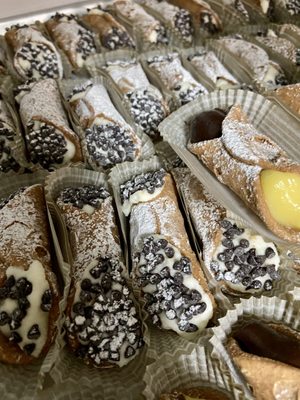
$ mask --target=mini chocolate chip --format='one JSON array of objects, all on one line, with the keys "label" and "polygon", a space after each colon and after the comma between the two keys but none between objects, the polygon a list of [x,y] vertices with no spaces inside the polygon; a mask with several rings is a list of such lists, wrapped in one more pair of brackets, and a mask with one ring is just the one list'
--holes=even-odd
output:
[{"label": "mini chocolate chip", "polygon": [[132,346],[128,346],[125,351],[125,357],[127,358],[132,357],[135,353],[136,351],[135,350]]},{"label": "mini chocolate chip", "polygon": [[19,298],[18,301],[18,305],[20,309],[24,311],[26,310],[30,307],[30,303],[26,297],[22,298]]},{"label": "mini chocolate chip", "polygon": [[0,290],[0,299],[4,299],[7,298],[9,291],[9,289],[8,288],[4,286],[5,287],[1,287]]},{"label": "mini chocolate chip", "polygon": [[244,248],[240,246],[236,246],[234,250],[234,254],[238,256],[245,254],[245,250]]},{"label": "mini chocolate chip", "polygon": [[233,241],[229,239],[224,239],[223,241],[222,239],[222,244],[223,246],[228,248],[231,249],[234,247]]},{"label": "mini chocolate chip", "polygon": [[165,259],[163,255],[164,254],[157,254],[156,259],[156,260],[155,264],[157,265],[163,263]]},{"label": "mini chocolate chip", "polygon": [[161,249],[165,249],[167,247],[168,243],[168,241],[164,239],[159,239],[157,242],[157,243]]},{"label": "mini chocolate chip", "polygon": [[160,275],[163,277],[169,277],[170,275],[170,269],[169,267],[165,267],[160,271]]},{"label": "mini chocolate chip", "polygon": [[18,332],[13,331],[13,333],[12,331],[9,337],[9,341],[13,342],[14,343],[20,343],[22,341],[22,337],[20,336]]},{"label": "mini chocolate chip", "polygon": [[111,298],[115,301],[120,301],[122,298],[122,293],[118,290],[113,290],[111,293]]},{"label": "mini chocolate chip", "polygon": [[227,230],[228,229],[232,227],[232,223],[230,221],[226,220],[222,220],[220,223],[221,227]]},{"label": "mini chocolate chip", "polygon": [[92,284],[90,280],[91,279],[89,279],[85,278],[87,279],[83,279],[81,283],[81,289],[86,291],[90,291]]},{"label": "mini chocolate chip", "polygon": [[23,348],[23,349],[28,355],[32,354],[35,349],[36,345],[33,343],[29,343],[31,344],[26,344]]},{"label": "mini chocolate chip", "polygon": [[27,335],[28,339],[35,340],[39,338],[41,334],[41,332],[40,332],[38,324],[34,324],[30,329],[31,330],[29,330]]},{"label": "mini chocolate chip", "polygon": [[269,259],[274,257],[275,255],[275,250],[274,252],[273,248],[269,247],[265,250],[265,254],[266,258],[268,258]]},{"label": "mini chocolate chip", "polygon": [[179,329],[184,331],[187,332],[195,332],[199,329],[198,328],[195,324],[189,323],[187,323],[184,328],[185,329],[181,329],[180,325],[179,328]]},{"label": "mini chocolate chip", "polygon": [[258,267],[256,267],[252,269],[251,274],[252,279],[254,279],[261,276],[260,273],[261,275],[260,268]]},{"label": "mini chocolate chip", "polygon": [[254,280],[251,285],[251,289],[252,288],[256,290],[261,289],[262,285],[262,282],[257,280]]},{"label": "mini chocolate chip", "polygon": [[268,291],[272,290],[273,286],[273,284],[271,280],[266,280],[264,284],[264,290]]},{"label": "mini chocolate chip", "polygon": [[17,289],[16,287],[12,287],[10,290],[9,294],[9,298],[14,299],[12,300],[17,300],[19,298],[19,294]]},{"label": "mini chocolate chip", "polygon": [[217,256],[218,260],[224,262],[225,262],[226,257],[224,253],[219,253]]},{"label": "mini chocolate chip", "polygon": [[32,283],[25,278],[20,278],[16,283],[16,287],[20,296],[24,297],[30,295],[32,292]]},{"label": "mini chocolate chip", "polygon": [[240,266],[244,264],[247,260],[247,255],[243,254],[242,255],[238,255],[234,256],[233,262],[237,265]]},{"label": "mini chocolate chip", "polygon": [[233,261],[227,261],[226,263],[225,261],[225,266],[228,271],[231,271],[234,267],[235,265]]},{"label": "mini chocolate chip", "polygon": [[182,267],[183,267],[180,261],[175,261],[173,265],[173,269],[175,270],[182,271]]},{"label": "mini chocolate chip", "polygon": [[22,320],[26,315],[26,311],[21,310],[17,308],[13,311],[12,316],[12,320],[17,321],[22,321]]},{"label": "mini chocolate chip", "polygon": [[92,293],[83,291],[81,291],[80,294],[80,300],[85,303],[89,303],[88,302],[92,301],[93,297]]},{"label": "mini chocolate chip", "polygon": [[173,277],[174,282],[178,285],[178,284],[182,284],[183,280],[183,277],[181,273],[179,272],[177,273],[175,273]]},{"label": "mini chocolate chip", "polygon": [[247,287],[251,284],[252,280],[253,279],[249,276],[247,276],[243,278],[242,281],[243,286]]},{"label": "mini chocolate chip", "polygon": [[246,248],[249,247],[250,244],[248,240],[244,239],[241,239],[239,243],[239,244],[242,248]]},{"label": "mini chocolate chip", "polygon": [[15,277],[12,275],[11,274],[5,282],[5,286],[9,288],[13,287],[15,284]]},{"label": "mini chocolate chip", "polygon": [[88,306],[84,308],[84,315],[86,319],[90,319],[92,316],[93,312],[93,308],[92,306]]},{"label": "mini chocolate chip", "polygon": [[111,288],[112,284],[112,280],[111,276],[107,273],[106,273],[103,278],[101,282],[101,285],[105,293],[109,291]]},{"label": "mini chocolate chip", "polygon": [[102,288],[100,283],[94,283],[96,284],[92,284],[92,286],[90,288],[90,292],[94,293],[98,293],[97,294],[102,292]]},{"label": "mini chocolate chip", "polygon": [[201,293],[194,289],[192,289],[190,293],[192,300],[196,302],[200,301],[202,298],[202,297]]},{"label": "mini chocolate chip", "polygon": [[175,252],[173,248],[171,247],[166,247],[164,250],[167,257],[169,258],[173,258],[175,254]]},{"label": "mini chocolate chip", "polygon": [[3,326],[10,323],[11,319],[11,317],[4,311],[3,310],[0,314],[0,326]]},{"label": "mini chocolate chip", "polygon": [[230,261],[234,253],[233,249],[226,249],[224,250],[225,262]]},{"label": "mini chocolate chip", "polygon": [[50,289],[48,289],[43,293],[42,300],[41,309],[46,312],[49,312],[51,308],[52,304],[52,294]]},{"label": "mini chocolate chip", "polygon": [[80,302],[78,302],[73,305],[73,311],[75,314],[84,315],[84,304]]},{"label": "mini chocolate chip", "polygon": [[147,280],[148,279],[150,283],[154,285],[159,283],[162,279],[160,275],[155,273],[153,274],[149,274],[149,276],[147,276]]},{"label": "mini chocolate chip", "polygon": [[215,272],[219,271],[219,263],[215,261],[213,261],[210,263],[210,267],[211,271]]},{"label": "mini chocolate chip", "polygon": [[266,256],[262,255],[259,255],[255,257],[256,262],[258,265],[262,265],[266,260]]}]

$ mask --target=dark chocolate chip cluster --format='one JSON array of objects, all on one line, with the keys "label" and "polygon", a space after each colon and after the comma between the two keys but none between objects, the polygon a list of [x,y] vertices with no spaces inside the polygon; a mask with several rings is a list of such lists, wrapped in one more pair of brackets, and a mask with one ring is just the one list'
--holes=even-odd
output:
[{"label": "dark chocolate chip cluster", "polygon": [[86,186],[76,187],[68,187],[62,190],[59,199],[63,202],[67,204],[71,204],[78,208],[83,208],[84,205],[89,205],[95,208],[99,208],[103,200],[110,196],[109,192],[103,186],[87,185]]},{"label": "dark chocolate chip cluster", "polygon": [[122,358],[127,359],[133,357],[137,351],[143,344],[141,325],[134,303],[130,296],[130,291],[122,274],[123,268],[117,260],[107,259],[100,259],[97,265],[91,268],[89,272],[90,277],[82,280],[79,301],[74,304],[72,310],[72,320],[68,327],[71,334],[75,334],[80,342],[80,345],[77,351],[77,356],[92,359],[95,364],[99,365],[103,362],[123,363]]},{"label": "dark chocolate chip cluster", "polygon": [[15,171],[19,171],[20,166],[12,155],[11,150],[11,148],[7,142],[7,140],[12,140],[2,136],[1,127],[0,129],[0,172],[4,172],[5,173],[11,170]]},{"label": "dark chocolate chip cluster", "polygon": [[70,101],[74,95],[75,96],[77,94],[85,92],[85,91],[93,86],[93,82],[89,80],[88,80],[83,83],[83,84],[75,86],[69,95],[68,94],[67,100]]},{"label": "dark chocolate chip cluster", "polygon": [[22,187],[20,188],[11,194],[6,198],[2,199],[0,199],[0,210],[11,200],[17,195],[23,192],[26,188],[27,187]]},{"label": "dark chocolate chip cluster", "polygon": [[125,30],[115,27],[114,27],[110,29],[110,30],[106,35],[101,38],[101,42],[104,47],[110,50],[114,50],[122,48],[135,48],[133,41]]},{"label": "dark chocolate chip cluster", "polygon": [[161,188],[164,184],[166,172],[163,168],[159,170],[138,175],[123,184],[120,185],[120,196],[122,204],[127,200],[129,200],[130,196],[136,192],[142,190],[146,190],[148,193],[153,194],[157,188]]},{"label": "dark chocolate chip cluster", "polygon": [[[175,320],[179,330],[185,332],[194,332],[199,329],[192,321],[193,317],[203,313],[206,309],[207,305],[202,299],[201,293],[195,289],[190,289],[184,285],[184,277],[192,274],[190,260],[186,257],[182,257],[178,260],[173,260],[175,253],[174,247],[166,240],[162,238],[158,239],[153,237],[149,237],[144,241],[142,251],[136,254],[135,258],[136,266],[137,283],[144,291],[144,297],[146,301],[145,307],[147,311],[151,316],[154,324],[161,327],[161,320],[164,316],[169,320]],[[172,267],[168,266],[172,261],[173,263]],[[149,290],[149,284],[154,288]]]},{"label": "dark chocolate chip cluster", "polygon": [[[251,246],[250,241],[240,236],[244,233],[244,229],[240,228],[235,224],[227,220],[223,220],[221,223],[223,238],[222,240],[223,250],[216,255],[217,260],[213,260],[210,265],[210,269],[214,273],[216,280],[224,280],[236,284],[242,284],[246,290],[254,289],[257,290],[263,289],[269,292],[273,287],[273,281],[280,279],[280,275],[275,266],[271,260],[276,254],[272,247],[267,247],[263,255],[257,254],[257,249]],[[265,280],[264,284],[257,278],[264,277],[269,273],[269,279]],[[238,245],[235,245],[233,241],[238,239]],[[220,264],[225,266],[224,270],[220,268]]]},{"label": "dark chocolate chip cluster", "polygon": [[168,39],[166,30],[164,26],[160,25],[157,29],[156,27],[157,37],[156,44],[158,44],[167,45],[169,43],[169,39]]},{"label": "dark chocolate chip cluster", "polygon": [[291,15],[296,15],[300,14],[300,4],[299,0],[287,0],[286,7],[288,11]]},{"label": "dark chocolate chip cluster", "polygon": [[191,88],[186,89],[185,91],[181,91],[181,86],[179,85],[173,89],[176,93],[178,90],[178,94],[180,101],[181,105],[184,105],[194,100],[195,98],[204,93],[204,90],[200,87],[198,86]]},{"label": "dark chocolate chip cluster", "polygon": [[85,60],[89,55],[96,52],[96,49],[93,34],[89,31],[85,29],[81,26],[78,31],[79,39],[77,43],[76,50],[77,52],[81,54],[83,59]]},{"label": "dark chocolate chip cluster", "polygon": [[58,62],[57,54],[49,47],[43,43],[36,43],[26,42],[16,54],[15,58],[17,59],[19,64],[22,68],[26,74],[27,78],[31,78],[39,76],[41,78],[59,78],[59,73]]},{"label": "dark chocolate chip cluster", "polygon": [[34,164],[39,163],[43,168],[48,169],[55,164],[62,164],[64,160],[64,156],[67,151],[67,143],[63,135],[57,132],[56,128],[45,123],[41,123],[39,128],[37,129],[34,128],[34,122],[27,125],[28,131],[26,135],[27,148],[28,150],[30,159]]},{"label": "dark chocolate chip cluster", "polygon": [[[284,73],[283,72],[276,74],[275,81],[276,85],[281,86],[289,85],[287,84],[289,83]],[[271,84],[274,82],[270,82]]]},{"label": "dark chocolate chip cluster", "polygon": [[211,12],[207,11],[202,11],[200,15],[200,28],[206,31],[210,34],[214,34],[220,31],[220,29],[218,25],[216,24],[215,19]]},{"label": "dark chocolate chip cluster", "polygon": [[[29,340],[37,340],[41,334],[40,329],[38,324],[33,324],[29,329],[25,337],[23,337],[16,331],[21,327],[23,318],[24,320],[30,307],[30,303],[28,297],[32,292],[32,283],[24,277],[22,277],[16,280],[14,276],[10,275],[5,281],[3,285],[0,289],[0,326],[8,325],[10,330],[9,341],[16,343]],[[10,313],[1,309],[1,303],[6,299],[11,299],[16,301],[16,308]],[[26,344],[22,347],[25,352],[30,355],[35,350],[36,344],[31,342]],[[52,298],[50,290],[50,307],[47,307],[47,310],[44,309],[43,298],[40,306],[43,311],[49,311],[51,307],[51,300]]]},{"label": "dark chocolate chip cluster", "polygon": [[85,135],[88,152],[95,162],[104,167],[111,167],[119,163],[126,161],[133,161],[136,156],[136,145],[133,141],[131,133],[128,129],[122,127],[116,124],[110,123],[109,124],[95,125],[85,131]]},{"label": "dark chocolate chip cluster", "polygon": [[141,127],[144,132],[151,137],[155,137],[159,135],[158,126],[163,120],[166,116],[166,112],[161,99],[156,96],[153,92],[146,89],[140,89],[129,93],[126,95],[130,102],[130,110],[136,124]]},{"label": "dark chocolate chip cluster", "polygon": [[181,9],[175,14],[174,19],[174,23],[175,29],[179,32],[182,37],[188,39],[192,37],[193,32],[193,28],[191,15],[187,10]]}]

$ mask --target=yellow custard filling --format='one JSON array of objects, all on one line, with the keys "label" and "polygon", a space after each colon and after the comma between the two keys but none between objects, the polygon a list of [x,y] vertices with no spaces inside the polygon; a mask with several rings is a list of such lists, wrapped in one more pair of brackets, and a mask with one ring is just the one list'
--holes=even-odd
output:
[{"label": "yellow custard filling", "polygon": [[262,170],[260,177],[262,189],[265,201],[273,218],[282,225],[300,230],[300,174],[270,170]]}]

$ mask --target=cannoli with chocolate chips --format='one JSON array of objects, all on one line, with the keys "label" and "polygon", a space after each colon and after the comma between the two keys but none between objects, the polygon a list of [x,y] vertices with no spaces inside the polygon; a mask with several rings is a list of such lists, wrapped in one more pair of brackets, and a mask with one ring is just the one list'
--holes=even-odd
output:
[{"label": "cannoli with chocolate chips", "polygon": [[143,343],[141,323],[130,288],[127,283],[127,276],[123,260],[118,231],[116,223],[112,197],[105,187],[100,185],[86,185],[75,187],[67,187],[62,190],[56,202],[63,216],[68,230],[73,259],[71,274],[71,286],[68,301],[66,324],[68,343],[77,356],[83,359],[85,363],[100,367],[124,366],[136,356]]},{"label": "cannoli with chocolate chips", "polygon": [[19,110],[22,122],[25,129],[25,137],[29,159],[33,164],[39,164],[42,168],[49,169],[58,168],[68,163],[81,161],[82,157],[79,139],[75,133],[70,129],[66,115],[61,102],[59,90],[56,81],[51,78],[36,82],[26,83],[20,86],[16,90],[16,99],[19,104]]},{"label": "cannoli with chocolate chips", "polygon": [[126,161],[132,161],[138,158],[141,152],[141,141],[130,126],[125,121],[116,109],[112,103],[105,87],[99,83],[95,83],[88,79],[83,85],[75,86],[69,97],[68,101],[78,120],[80,125],[85,132],[85,140],[88,153],[97,165],[104,167],[111,167],[116,164]]},{"label": "cannoli with chocolate chips", "polygon": [[249,229],[240,226],[239,222],[227,217],[227,211],[209,194],[201,183],[187,168],[176,168],[172,172],[192,220],[196,233],[202,244],[202,255],[205,266],[216,280],[225,283],[228,293],[254,293],[272,290],[274,284],[280,277],[279,269],[280,261],[277,249],[274,243],[265,241],[262,237]]},{"label": "cannoli with chocolate chips", "polygon": [[248,118],[239,105],[233,105],[227,115],[220,110],[214,110],[202,113],[196,117],[191,126],[191,134],[187,148],[198,157],[215,175],[220,181],[232,190],[262,219],[269,229],[283,239],[294,242],[300,242],[300,220],[299,216],[300,204],[300,165],[288,158],[287,154],[274,142],[267,136],[260,133],[253,125],[249,123]]},{"label": "cannoli with chocolate chips", "polygon": [[61,79],[63,75],[63,68],[60,56],[53,43],[48,40],[38,28],[36,25],[12,26],[5,34],[5,39],[12,51],[13,55],[13,64],[16,71],[22,80],[34,79],[36,80],[48,78]]},{"label": "cannoli with chocolate chips", "polygon": [[0,351],[0,360],[10,364],[30,364],[47,353],[56,334],[56,324],[59,313],[58,303],[59,296],[56,278],[53,272],[50,254],[50,238],[43,189],[40,184],[28,187],[23,187],[5,199],[0,199]]},{"label": "cannoli with chocolate chips", "polygon": [[96,48],[93,35],[89,30],[78,24],[78,23],[74,15],[66,15],[57,13],[51,18],[45,24],[52,38],[56,44],[66,55],[72,66],[75,70],[83,67],[85,61],[88,56],[96,52]]},{"label": "cannoli with chocolate chips", "polygon": [[102,10],[100,6],[90,9],[87,13],[81,16],[81,20],[91,29],[98,35],[102,46],[109,50],[115,50],[123,48],[135,48],[135,44],[124,26],[119,23],[111,14],[106,11]]},{"label": "cannoli with chocolate chips", "polygon": [[178,334],[187,337],[192,337],[204,329],[213,315],[215,303],[196,257],[192,250],[185,230],[183,218],[180,213],[174,184],[171,176],[164,169],[141,173],[120,185],[120,196],[124,215],[130,215],[130,226],[131,248],[133,267],[133,278],[136,284],[140,288],[141,294],[145,301],[145,308],[155,325],[163,329],[174,331]]}]

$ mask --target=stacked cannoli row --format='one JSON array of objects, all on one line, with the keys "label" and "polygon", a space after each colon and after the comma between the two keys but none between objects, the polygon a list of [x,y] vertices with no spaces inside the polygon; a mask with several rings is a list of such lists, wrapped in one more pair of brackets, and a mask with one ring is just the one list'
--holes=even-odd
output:
[{"label": "stacked cannoli row", "polygon": [[88,80],[81,84],[76,85],[69,96],[68,101],[72,110],[77,118],[79,124],[84,131],[84,141],[86,145],[87,151],[93,162],[98,166],[107,168],[126,161],[133,161],[141,156],[141,141],[129,124],[128,125],[121,115],[114,106],[105,87],[100,82]]},{"label": "stacked cannoli row", "polygon": [[[122,177],[122,171],[118,177],[124,182],[115,185],[120,197],[120,202],[123,213],[129,218],[133,279],[145,303],[145,309],[151,318],[154,325],[166,330],[171,330],[182,336],[189,338],[200,332],[206,327],[214,312],[215,302],[209,290],[200,265],[190,246],[182,216],[179,210],[175,186],[171,176],[163,169],[146,168],[143,172],[135,175],[128,173]],[[118,171],[112,171],[111,177],[114,182],[114,176]]]},{"label": "stacked cannoli row", "polygon": [[97,51],[93,33],[79,24],[75,16],[56,13],[50,20],[46,21],[45,25],[51,37],[57,46],[63,51],[74,70],[80,69],[84,64],[87,57]]},{"label": "stacked cannoli row", "polygon": [[288,241],[299,242],[300,238],[299,212],[300,206],[299,192],[300,178],[300,164],[294,161],[269,137],[259,132],[249,121],[247,116],[239,105],[233,105],[229,111],[217,109],[201,113],[194,118],[191,125],[191,133],[188,145],[188,149],[197,156],[215,175],[218,179],[236,193],[244,202],[250,208],[260,217],[270,230],[283,239]]},{"label": "stacked cannoli row", "polygon": [[70,129],[66,115],[61,101],[60,94],[56,80],[48,78],[37,82],[33,81],[24,83],[16,88],[16,100],[19,106],[19,112],[25,131],[25,138],[29,161],[35,165],[39,166],[45,169],[54,169],[69,163],[81,161],[82,157],[79,139],[75,133]]},{"label": "stacked cannoli row", "polygon": [[141,5],[138,4],[131,0],[116,0],[113,4],[113,8],[116,15],[127,21],[133,28],[137,30],[137,35],[141,34],[143,43],[145,45],[149,45],[153,44],[158,45],[166,45],[169,41],[166,30],[162,23],[151,15],[146,12]]},{"label": "stacked cannoli row", "polygon": [[12,26],[5,34],[5,38],[12,54],[12,62],[15,70],[19,78],[23,80],[33,79],[37,80],[42,79],[51,78],[55,79],[63,77],[63,68],[60,56],[57,50],[53,44],[45,35],[37,25],[26,25],[20,26]]},{"label": "stacked cannoli row", "polygon": [[122,48],[134,48],[135,46],[133,39],[130,36],[125,27],[118,22],[110,13],[98,6],[98,7],[87,10],[88,12],[81,16],[81,21],[83,21],[95,34],[99,35],[100,42],[103,47],[109,50],[116,50]]},{"label": "stacked cannoli row", "polygon": [[129,284],[127,271],[124,264],[112,198],[104,181],[96,184],[84,183],[84,179],[80,178],[78,182],[73,182],[72,187],[64,183],[57,194],[56,203],[67,227],[70,246],[72,254],[70,291],[68,296],[66,314],[66,324],[67,341],[72,351],[86,363],[98,367],[104,368],[116,366],[122,367],[136,357],[143,343],[142,325],[138,310]]},{"label": "stacked cannoli row", "polygon": [[56,277],[53,271],[53,263],[51,257],[50,238],[46,207],[42,185],[37,185],[22,187],[12,193],[8,197],[0,199],[0,349],[0,358],[3,362],[13,364],[30,364],[47,353],[55,337],[56,331],[56,325],[59,313],[58,303],[60,297]]},{"label": "stacked cannoli row", "polygon": [[167,55],[159,55],[147,58],[147,63],[150,69],[158,75],[165,87],[173,93],[176,98],[179,105],[183,105],[195,99],[199,95],[208,93],[207,89],[193,77],[189,71],[183,67],[180,57],[178,53],[171,53]]},{"label": "stacked cannoli row", "polygon": [[136,124],[149,136],[155,139],[159,136],[158,126],[161,121],[168,115],[169,111],[168,106],[161,93],[157,88],[151,85],[140,63],[135,60],[127,61],[121,61],[109,62],[105,68],[105,70],[118,86],[129,106],[130,112]]}]

